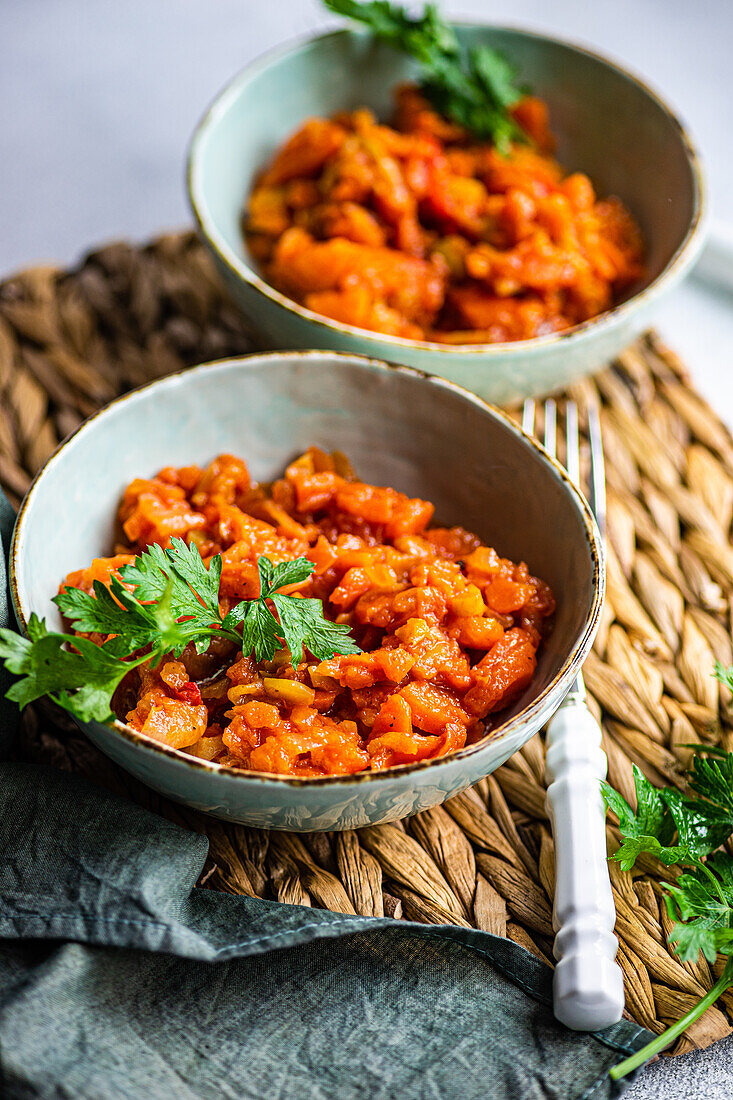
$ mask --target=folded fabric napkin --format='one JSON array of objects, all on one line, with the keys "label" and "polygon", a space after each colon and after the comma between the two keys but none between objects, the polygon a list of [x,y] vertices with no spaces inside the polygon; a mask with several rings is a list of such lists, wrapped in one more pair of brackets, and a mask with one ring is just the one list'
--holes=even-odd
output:
[{"label": "folded fabric napkin", "polygon": [[[0,765],[0,1096],[9,1100],[62,1097],[71,1100],[232,1100],[299,1097],[323,1100],[453,1098],[491,1100],[596,1100],[619,1095],[627,1082],[612,1082],[607,1069],[649,1041],[649,1032],[625,1020],[601,1033],[582,1035],[568,1031],[552,1018],[550,969],[514,942],[472,929],[349,916],[194,888],[207,855],[207,840],[73,775],[10,759]],[[0,743],[10,754],[18,711],[3,698],[0,708]],[[0,534],[7,549],[13,511],[0,499]],[[0,577],[0,622],[9,624],[6,576]]]}]

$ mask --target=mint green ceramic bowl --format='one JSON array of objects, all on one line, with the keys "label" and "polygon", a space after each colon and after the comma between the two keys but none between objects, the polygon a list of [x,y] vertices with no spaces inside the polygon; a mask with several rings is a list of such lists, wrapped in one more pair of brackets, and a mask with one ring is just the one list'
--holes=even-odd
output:
[{"label": "mint green ceramic bowl", "polygon": [[645,280],[616,308],[567,332],[515,343],[453,347],[380,335],[320,317],[277,292],[262,279],[248,255],[241,233],[241,213],[255,176],[277,147],[306,117],[367,105],[387,118],[394,85],[415,75],[411,61],[360,31],[339,31],[280,48],[249,66],[224,88],[194,133],[188,160],[189,198],[203,238],[231,294],[267,346],[278,348],[318,348],[361,353],[417,367],[458,383],[494,403],[503,404],[555,389],[603,365],[649,325],[657,299],[679,280],[697,256],[702,243],[703,186],[697,153],[679,121],[654,92],[615,64],[579,46],[523,30],[466,24],[456,27],[460,40],[467,45],[485,43],[500,49],[518,64],[522,79],[549,103],[560,162],[569,170],[586,171],[601,194],[619,196],[638,219],[647,247]]},{"label": "mint green ceramic bowl", "polygon": [[434,501],[440,523],[467,525],[513,560],[523,560],[552,587],[559,604],[553,630],[541,652],[536,677],[490,737],[442,759],[350,776],[306,780],[226,768],[185,755],[121,724],[90,723],[83,727],[95,746],[142,781],[171,798],[220,817],[257,826],[307,831],[353,828],[407,816],[441,802],[493,771],[542,727],[564,697],[593,641],[603,597],[603,569],[596,528],[584,501],[561,468],[512,422],[469,394],[439,379],[358,357],[314,352],[266,355],[222,361],[165,378],[116,401],[86,423],[60,447],[35,480],[19,512],[11,549],[10,586],[21,629],[34,611],[59,628],[59,613],[51,600],[65,574],[112,550],[115,514],[123,490],[134,476],[146,476],[167,465],[203,464],[222,451],[244,456],[255,479],[270,480],[310,444],[347,452],[361,476]]}]

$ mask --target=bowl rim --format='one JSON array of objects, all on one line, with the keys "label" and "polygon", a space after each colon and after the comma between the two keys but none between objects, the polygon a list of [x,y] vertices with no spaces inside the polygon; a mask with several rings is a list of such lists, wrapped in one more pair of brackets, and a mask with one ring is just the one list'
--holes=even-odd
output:
[{"label": "bowl rim", "polygon": [[277,351],[222,358],[177,371],[144,384],[118,397],[92,415],[63,440],[35,475],[18,511],[10,545],[8,578],[14,613],[23,634],[27,635],[27,620],[20,593],[19,578],[26,518],[41,480],[69,446],[93,424],[124,404],[144,399],[150,391],[181,385],[189,378],[220,371],[224,374],[233,369],[246,371],[273,360],[292,362],[331,359],[383,374],[405,374],[440,391],[448,391],[475,406],[485,415],[498,421],[538,455],[570,496],[581,519],[593,570],[591,601],[583,627],[557,673],[538,696],[503,725],[473,744],[444,756],[390,767],[383,770],[306,778],[283,775],[218,764],[192,756],[143,734],[117,719],[104,723],[84,723],[75,719],[83,730],[86,724],[113,730],[137,747],[155,752],[199,771],[268,783],[273,782],[298,787],[345,785],[384,780],[392,776],[409,774],[475,756],[532,723],[534,718],[559,706],[576,677],[591,647],[599,625],[605,597],[605,553],[601,536],[589,505],[564,468],[539,442],[508,415],[457,384],[414,367],[387,362],[356,353],[321,350]]},{"label": "bowl rim", "polygon": [[654,102],[671,123],[681,143],[690,172],[693,188],[693,207],[691,219],[683,238],[661,271],[651,282],[609,309],[564,331],[523,340],[483,344],[451,344],[414,340],[364,329],[325,317],[306,308],[274,288],[244,259],[233,250],[211,216],[200,176],[201,151],[208,134],[250,81],[275,63],[321,42],[344,37],[364,38],[368,31],[346,27],[330,31],[300,35],[276,46],[255,58],[228,81],[211,102],[194,129],[187,152],[185,178],[187,195],[199,232],[222,264],[260,296],[316,327],[351,338],[356,337],[372,345],[365,354],[386,354],[384,348],[403,349],[455,356],[499,356],[523,353],[534,347],[553,347],[570,341],[585,342],[598,330],[614,328],[636,312],[640,305],[655,300],[666,287],[681,278],[697,257],[702,247],[708,212],[707,190],[700,152],[688,129],[662,95],[635,71],[578,41],[511,24],[481,22],[471,19],[451,19],[453,26],[508,32],[561,46],[590,58],[620,75]]}]

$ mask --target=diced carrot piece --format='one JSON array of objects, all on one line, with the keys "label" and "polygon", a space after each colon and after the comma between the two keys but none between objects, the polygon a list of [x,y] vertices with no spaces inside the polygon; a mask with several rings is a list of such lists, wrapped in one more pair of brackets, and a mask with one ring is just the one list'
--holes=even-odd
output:
[{"label": "diced carrot piece", "polygon": [[336,505],[342,511],[361,517],[370,523],[386,525],[392,517],[394,510],[393,490],[383,489],[358,482],[342,484],[336,492]]},{"label": "diced carrot piece", "polygon": [[67,588],[79,588],[92,593],[94,581],[99,581],[107,586],[113,577],[118,575],[120,568],[134,560],[134,555],[121,554],[112,557],[94,559],[89,567],[69,573],[60,587],[60,592]]},{"label": "diced carrot piece", "polygon": [[277,707],[271,704],[257,701],[250,701],[244,705],[242,713],[244,718],[248,725],[255,729],[275,729],[280,717]]},{"label": "diced carrot piece", "polygon": [[396,693],[387,699],[380,709],[372,729],[373,736],[390,731],[395,731],[400,733],[411,734],[413,729],[411,711],[410,707],[406,699],[398,693]]},{"label": "diced carrot piece", "polygon": [[295,134],[283,145],[260,181],[260,186],[274,186],[293,179],[317,174],[329,157],[339,149],[346,136],[344,129],[335,123],[317,118],[307,120]]},{"label": "diced carrot piece", "polygon": [[489,607],[500,614],[508,614],[518,611],[530,600],[534,593],[534,585],[527,583],[519,583],[502,574],[496,574],[484,588],[484,597]]},{"label": "diced carrot piece", "polygon": [[415,499],[404,498],[396,503],[393,516],[387,524],[385,532],[386,537],[393,540],[404,535],[417,534],[423,531],[427,526],[434,513],[434,505],[430,502],[415,498]]},{"label": "diced carrot piece", "polygon": [[536,669],[536,652],[529,635],[518,627],[506,632],[503,639],[496,643],[472,671],[473,686],[466,694],[463,701],[469,712],[481,719],[491,712],[505,706],[529,684]]},{"label": "diced carrot piece", "polygon": [[208,720],[208,713],[205,705],[194,706],[176,699],[160,699],[151,709],[141,728],[141,732],[176,749],[185,748],[197,742],[205,733]]},{"label": "diced carrot piece", "polygon": [[460,645],[473,649],[488,649],[502,639],[504,632],[502,625],[492,616],[471,616],[473,617],[457,618],[449,629],[451,636],[456,638]]},{"label": "diced carrot piece", "polygon": [[410,707],[413,724],[428,733],[441,733],[449,723],[458,723],[467,726],[470,722],[470,718],[462,708],[457,699],[452,693],[428,682],[410,682],[399,692]]},{"label": "diced carrot piece", "polygon": [[315,292],[343,289],[347,281],[360,283],[370,288],[376,297],[402,314],[408,320],[421,323],[430,321],[444,301],[444,279],[437,267],[428,261],[407,255],[393,249],[365,246],[339,237],[319,243],[301,229],[289,229],[278,241],[270,271],[271,278],[284,292],[300,296]]},{"label": "diced carrot piece", "polygon": [[297,472],[289,479],[295,488],[297,510],[303,512],[313,512],[323,508],[330,504],[342,479],[332,472],[326,471],[312,474]]}]

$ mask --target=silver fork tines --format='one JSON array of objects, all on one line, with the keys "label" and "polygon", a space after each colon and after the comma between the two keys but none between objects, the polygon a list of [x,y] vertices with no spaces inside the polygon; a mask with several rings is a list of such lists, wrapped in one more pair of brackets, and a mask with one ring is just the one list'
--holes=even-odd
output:
[{"label": "silver fork tines", "polygon": [[591,405],[588,410],[588,431],[590,447],[591,469],[591,485],[590,504],[597,522],[602,541],[605,547],[606,535],[606,503],[605,470],[599,412],[597,405]]},{"label": "silver fork tines", "polygon": [[[605,478],[600,422],[597,405],[590,405],[588,409],[588,436],[590,447],[590,461],[591,473],[589,489],[589,503],[595,515],[602,538],[605,542],[606,513]],[[581,489],[580,441],[578,407],[574,401],[567,401],[565,407],[565,464],[569,477],[576,486]],[[554,399],[548,398],[544,405],[544,447],[553,459],[557,457],[557,445],[558,409]],[[535,401],[529,398],[523,405],[522,427],[529,434],[534,434],[536,411]],[[579,673],[569,694],[585,698],[585,690],[582,673]]]},{"label": "silver fork tines", "polygon": [[557,409],[555,401],[550,398],[545,402],[544,415],[544,444],[545,448],[552,457],[556,457],[557,437]]},{"label": "silver fork tines", "polygon": [[[590,477],[588,498],[604,543],[606,532],[606,511],[605,472],[599,413],[596,405],[590,405],[587,411],[588,429],[588,438],[590,449]],[[569,400],[565,406],[565,464],[568,474],[575,485],[581,489],[579,417],[577,404]],[[544,403],[544,447],[553,458],[557,458],[557,433],[558,417],[557,404],[551,397]],[[522,429],[530,435],[534,434],[536,414],[536,407],[534,399],[528,399],[524,402],[522,414]]]}]

